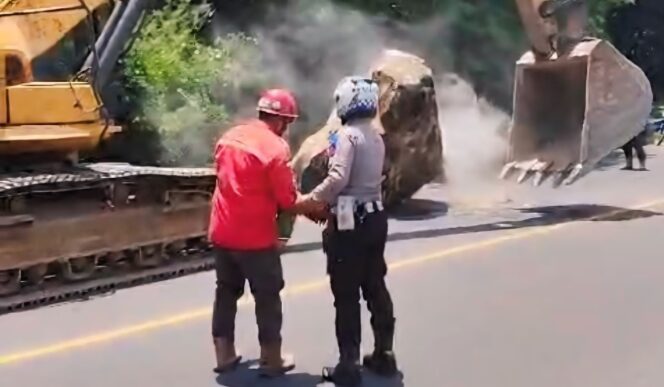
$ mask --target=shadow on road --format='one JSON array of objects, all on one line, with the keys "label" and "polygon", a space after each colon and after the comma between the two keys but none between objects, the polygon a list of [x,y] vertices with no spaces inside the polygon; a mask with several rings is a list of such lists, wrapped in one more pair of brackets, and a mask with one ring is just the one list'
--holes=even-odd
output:
[{"label": "shadow on road", "polygon": [[[226,387],[251,387],[255,386],[276,387],[305,387],[328,386],[334,386],[331,383],[323,382],[321,376],[308,373],[298,373],[297,371],[290,373],[278,378],[270,379],[261,378],[255,368],[255,362],[245,363],[234,372],[217,376],[216,381],[219,386]],[[363,373],[363,387],[404,387],[402,374],[392,379],[386,379],[375,376],[368,373]]]},{"label": "shadow on road", "polygon": [[551,219],[555,221],[573,221],[578,220],[601,221],[625,221],[662,215],[662,213],[644,210],[629,209],[625,208],[611,206],[597,205],[570,205],[566,206],[552,206],[538,207],[518,210],[524,213],[529,213],[541,215],[540,219],[545,220]]},{"label": "shadow on road", "polygon": [[424,220],[436,218],[444,216],[448,213],[449,208],[448,204],[444,202],[425,199],[410,199],[405,201],[395,208],[389,211],[389,216],[394,219],[407,221],[410,220]]},{"label": "shadow on road", "polygon": [[[643,210],[637,210],[619,207],[589,204],[548,206],[518,209],[516,210],[525,214],[537,214],[538,216],[515,221],[503,221],[467,226],[423,230],[393,233],[388,236],[389,242],[416,239],[422,239],[455,235],[503,230],[509,230],[550,225],[583,220],[592,221],[625,221],[662,215],[662,213]],[[318,250],[322,248],[320,241],[289,246],[287,251],[297,253]]]},{"label": "shadow on road", "polygon": [[[608,155],[597,164],[595,168],[598,171],[602,171],[614,169],[619,166],[624,166],[626,162],[626,159],[622,150],[619,149],[614,151]],[[647,151],[648,148],[646,146],[647,159],[650,160],[656,156],[656,154],[648,152]]]},{"label": "shadow on road", "polygon": [[615,150],[598,162],[594,169],[601,171],[609,169],[612,169],[617,166],[625,164],[625,159],[623,151],[619,149]]},{"label": "shadow on road", "polygon": [[321,377],[318,375],[314,375],[307,373],[298,373],[297,371],[290,373],[278,378],[268,379],[260,377],[256,368],[256,362],[249,362],[241,364],[238,369],[233,372],[217,376],[216,381],[220,386],[229,387],[242,387],[259,386],[282,387],[314,387],[319,384]]},{"label": "shadow on road", "polygon": [[516,221],[505,221],[469,226],[396,233],[389,235],[388,240],[393,241],[408,240],[422,238],[427,238],[501,230],[508,230],[550,225],[584,220],[591,221],[625,221],[662,215],[661,213],[642,210],[633,210],[619,207],[581,204],[579,205],[555,206],[537,207],[517,210],[523,213],[530,214],[538,214],[539,216]]}]

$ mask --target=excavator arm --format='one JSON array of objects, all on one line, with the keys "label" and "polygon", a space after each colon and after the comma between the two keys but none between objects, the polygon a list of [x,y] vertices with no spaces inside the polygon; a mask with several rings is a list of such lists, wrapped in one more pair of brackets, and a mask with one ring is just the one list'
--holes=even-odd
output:
[{"label": "excavator arm", "polygon": [[516,64],[513,103],[513,116],[510,129],[507,159],[500,178],[507,178],[515,172],[519,172],[517,182],[523,182],[533,177],[534,185],[538,185],[551,176],[554,185],[571,184],[594,169],[599,161],[643,131],[651,109],[653,97],[649,81],[641,70],[626,58],[608,42],[588,36],[585,30],[587,23],[587,7],[584,0],[516,0],[525,30],[533,49],[524,54]]},{"label": "excavator arm", "polygon": [[553,40],[557,33],[556,26],[550,19],[542,17],[540,13],[542,6],[547,0],[515,0],[525,33],[530,43],[532,51],[540,58],[548,58],[553,54],[554,50]]}]

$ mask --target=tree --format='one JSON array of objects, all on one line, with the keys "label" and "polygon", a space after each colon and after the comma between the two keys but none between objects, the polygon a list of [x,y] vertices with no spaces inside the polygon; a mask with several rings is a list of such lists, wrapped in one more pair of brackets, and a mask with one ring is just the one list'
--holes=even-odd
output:
[{"label": "tree", "polygon": [[127,105],[131,107],[130,116],[126,117],[132,129],[124,136],[120,136],[109,152],[113,157],[115,152],[135,163],[156,163],[168,165],[206,165],[210,160],[212,145],[229,118],[228,107],[234,108],[232,101],[237,82],[245,81],[238,73],[243,73],[249,62],[246,57],[255,56],[253,41],[242,35],[226,35],[212,42],[202,40],[200,31],[207,24],[211,14],[207,1],[193,0],[165,0],[162,6],[148,15],[131,48],[122,59]]},{"label": "tree", "polygon": [[636,2],[620,5],[611,10],[607,19],[607,30],[612,42],[625,56],[641,68],[650,80],[656,100],[661,101],[664,97],[664,2],[660,0],[637,0]]}]

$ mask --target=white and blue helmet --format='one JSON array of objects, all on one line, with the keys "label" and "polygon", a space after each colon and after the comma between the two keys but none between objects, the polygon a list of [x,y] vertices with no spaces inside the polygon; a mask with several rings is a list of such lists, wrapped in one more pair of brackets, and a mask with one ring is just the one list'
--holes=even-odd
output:
[{"label": "white and blue helmet", "polygon": [[351,76],[343,79],[338,85],[334,93],[334,97],[337,115],[341,120],[343,124],[351,120],[366,118],[372,118],[377,114],[379,99],[379,87],[373,80],[357,76]]}]

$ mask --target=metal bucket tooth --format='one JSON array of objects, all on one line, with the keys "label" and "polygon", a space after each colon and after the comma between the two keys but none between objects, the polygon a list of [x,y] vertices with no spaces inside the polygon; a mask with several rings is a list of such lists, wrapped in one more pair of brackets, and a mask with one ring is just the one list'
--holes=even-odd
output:
[{"label": "metal bucket tooth", "polygon": [[563,184],[568,185],[570,185],[576,181],[581,175],[582,170],[583,172],[583,165],[581,164],[576,164],[571,170],[569,174],[565,180],[564,179]]},{"label": "metal bucket tooth", "polygon": [[520,184],[527,180],[534,171],[534,167],[538,164],[538,160],[533,160],[525,162],[519,164],[517,168],[521,170],[521,173],[517,179],[517,183]]},{"label": "metal bucket tooth", "polygon": [[505,164],[499,176],[500,179],[504,180],[508,178],[516,169],[516,162],[510,162],[506,164]]},{"label": "metal bucket tooth", "polygon": [[550,161],[539,161],[533,168],[534,173],[535,171],[535,176],[533,180],[533,186],[540,186],[543,181],[548,175],[549,170],[554,163]]},{"label": "metal bucket tooth", "polygon": [[536,171],[535,176],[533,179],[533,186],[537,187],[538,185],[539,187],[545,178],[545,173],[543,172],[537,172]]},{"label": "metal bucket tooth", "polygon": [[572,163],[564,168],[556,171],[554,174],[553,181],[553,187],[558,187],[562,185],[569,175],[572,169]]},{"label": "metal bucket tooth", "polygon": [[532,172],[532,171],[528,169],[524,169],[520,171],[522,172],[521,173],[517,179],[517,183],[520,184],[521,184],[528,179]]}]

